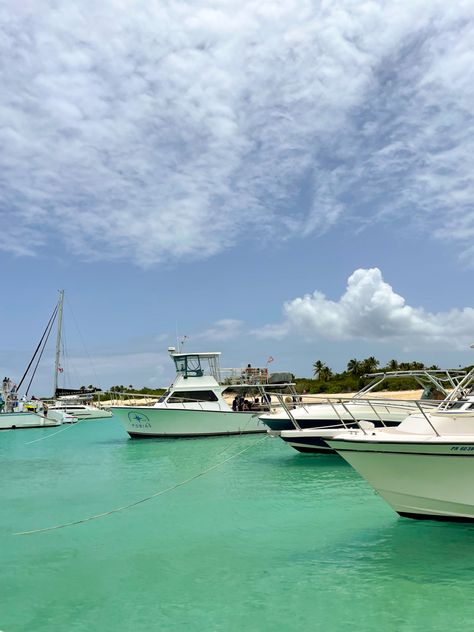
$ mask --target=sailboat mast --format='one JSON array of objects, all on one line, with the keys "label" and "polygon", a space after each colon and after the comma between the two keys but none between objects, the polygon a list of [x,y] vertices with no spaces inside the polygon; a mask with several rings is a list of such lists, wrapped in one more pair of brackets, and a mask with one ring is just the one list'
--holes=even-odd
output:
[{"label": "sailboat mast", "polygon": [[58,376],[60,365],[61,338],[62,332],[63,300],[64,302],[64,290],[59,290],[58,312],[57,331],[56,343],[55,362],[54,368],[53,387],[53,397],[55,397],[58,386]]}]

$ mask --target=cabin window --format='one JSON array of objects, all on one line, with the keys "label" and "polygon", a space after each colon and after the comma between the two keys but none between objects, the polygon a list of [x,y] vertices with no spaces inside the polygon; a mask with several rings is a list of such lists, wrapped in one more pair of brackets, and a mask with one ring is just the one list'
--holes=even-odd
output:
[{"label": "cabin window", "polygon": [[218,401],[218,397],[216,395],[213,391],[209,390],[210,391],[187,391],[189,392],[181,391],[177,391],[171,394],[166,403],[179,403],[197,401],[205,401],[207,402]]},{"label": "cabin window", "polygon": [[190,377],[200,377],[203,375],[203,371],[201,365],[199,356],[186,355],[182,356],[174,357],[175,364],[177,373],[184,375],[185,378]]}]

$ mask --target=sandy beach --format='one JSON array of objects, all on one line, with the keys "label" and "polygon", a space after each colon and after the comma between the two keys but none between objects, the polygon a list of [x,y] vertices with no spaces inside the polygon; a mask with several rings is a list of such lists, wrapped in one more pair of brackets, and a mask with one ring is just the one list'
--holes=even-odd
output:
[{"label": "sandy beach", "polygon": [[[374,393],[368,393],[364,398],[379,399],[410,400],[420,399],[423,391],[421,389],[417,390],[391,391],[381,391]],[[105,408],[112,406],[152,406],[157,400],[157,396],[151,397],[132,397],[124,399],[106,399],[99,402],[100,407]],[[314,403],[327,401],[329,399],[350,399],[355,393],[338,393],[332,394],[326,393],[302,395],[302,399],[303,403]],[[231,394],[225,396],[226,401],[231,405],[234,395]],[[289,403],[292,396],[286,395]]]}]

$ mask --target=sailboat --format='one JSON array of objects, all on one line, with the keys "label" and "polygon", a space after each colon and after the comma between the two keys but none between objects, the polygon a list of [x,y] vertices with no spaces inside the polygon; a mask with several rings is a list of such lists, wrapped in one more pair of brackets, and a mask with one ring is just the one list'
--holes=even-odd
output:
[{"label": "sailboat", "polygon": [[[29,363],[20,381],[17,386],[8,376],[3,378],[0,396],[0,430],[57,426],[67,419],[65,415],[58,413],[48,415],[43,401],[34,398],[28,399],[28,394],[56,318],[59,307],[59,302],[55,307],[41,338]],[[20,398],[19,393],[22,386],[30,372],[32,368],[32,374],[27,385],[24,396]]]},{"label": "sailboat", "polygon": [[[3,378],[0,400],[0,429],[33,428],[38,427],[55,426],[65,423],[74,423],[83,418],[111,417],[113,413],[98,408],[90,403],[84,403],[88,398],[92,399],[94,391],[81,389],[65,389],[59,388],[59,375],[62,371],[60,364],[64,297],[64,290],[60,290],[58,301],[32,357],[18,385],[14,384],[8,377]],[[55,322],[57,323],[56,344],[53,379],[53,398],[44,401],[33,398],[28,399],[28,394],[47,343]],[[19,392],[29,375],[29,379],[24,396],[20,399]]]},{"label": "sailboat", "polygon": [[111,411],[99,408],[92,403],[93,396],[98,389],[82,389],[59,388],[59,376],[63,369],[60,364],[62,329],[64,290],[60,290],[59,294],[58,309],[58,323],[55,356],[55,365],[53,381],[53,398],[48,401],[47,417],[53,419],[57,416],[64,416],[62,423],[73,423],[78,420],[87,419],[93,419],[110,417],[114,414]]}]

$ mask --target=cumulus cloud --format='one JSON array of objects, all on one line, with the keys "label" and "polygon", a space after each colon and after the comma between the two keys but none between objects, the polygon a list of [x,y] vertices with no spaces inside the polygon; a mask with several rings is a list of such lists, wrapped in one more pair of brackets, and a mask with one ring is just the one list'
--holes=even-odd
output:
[{"label": "cumulus cloud", "polygon": [[468,252],[474,227],[472,170],[474,157],[473,84],[470,79],[474,60],[474,4],[466,0],[450,4],[440,0],[377,0],[318,2],[311,0],[222,1],[213,7],[204,2],[151,3],[139,0],[132,5],[115,0],[59,4],[50,0],[5,2],[0,9],[0,176],[2,235],[0,247],[19,255],[35,253],[58,242],[89,259],[128,260],[147,267],[161,261],[210,257],[235,244],[242,229],[258,240],[322,233],[337,223],[355,217],[369,221],[406,217],[432,236],[459,241],[461,251]]},{"label": "cumulus cloud", "polygon": [[403,345],[419,346],[433,344],[464,349],[474,341],[474,309],[469,307],[432,314],[420,307],[412,307],[383,280],[381,272],[377,267],[370,269],[358,269],[349,277],[345,291],[338,301],[331,300],[318,291],[287,302],[284,307],[284,321],[278,325],[270,325],[255,333],[261,337],[280,338],[291,335],[319,336],[331,340],[340,340],[361,339],[385,342],[397,342]]}]

